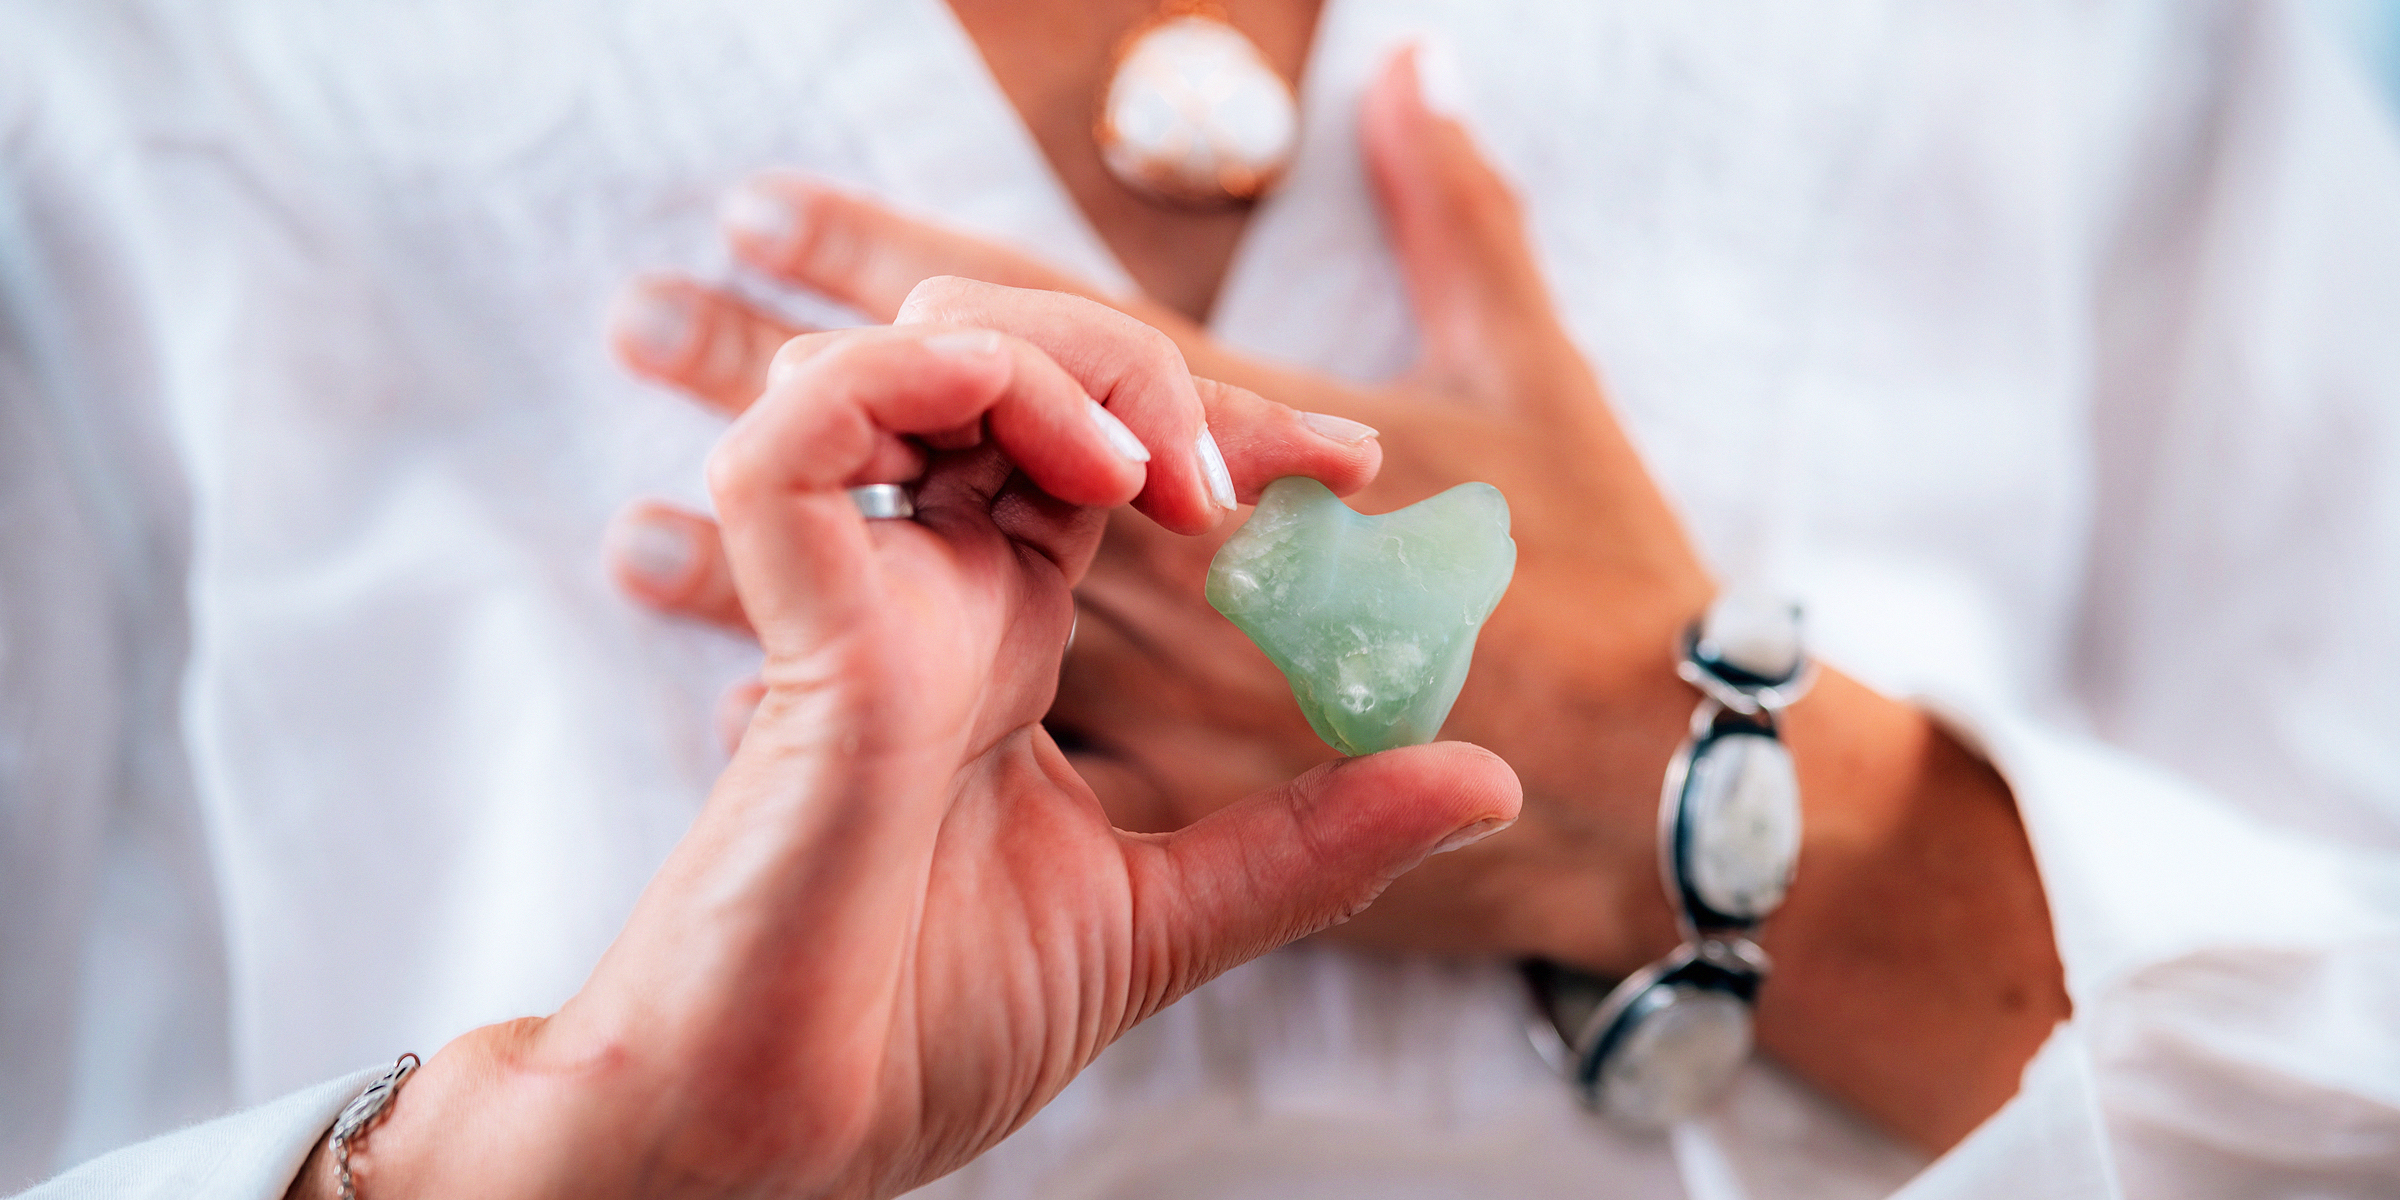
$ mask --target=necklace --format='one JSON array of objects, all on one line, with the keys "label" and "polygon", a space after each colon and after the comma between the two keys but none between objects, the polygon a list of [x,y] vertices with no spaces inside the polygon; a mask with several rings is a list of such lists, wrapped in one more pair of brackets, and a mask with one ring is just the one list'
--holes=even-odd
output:
[{"label": "necklace", "polygon": [[1221,7],[1206,0],[1167,0],[1161,10],[1126,34],[1117,47],[1094,131],[1104,163],[1120,182],[1148,198],[1183,207],[1216,208],[1246,204],[1272,188],[1290,162],[1297,144],[1298,118],[1295,94],[1251,40],[1232,25]]}]

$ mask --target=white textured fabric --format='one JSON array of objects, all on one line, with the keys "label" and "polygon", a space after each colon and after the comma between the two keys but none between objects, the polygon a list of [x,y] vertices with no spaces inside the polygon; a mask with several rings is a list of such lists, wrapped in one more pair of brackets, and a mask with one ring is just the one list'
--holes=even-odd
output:
[{"label": "white textured fabric", "polygon": [[22,1194],[26,1200],[281,1200],[319,1139],[327,1135],[340,1111],[382,1073],[383,1068],[370,1068],[285,1095],[269,1103],[156,1138],[93,1160]]},{"label": "white textured fabric", "polygon": [[[1777,1197],[2388,1196],[2400,1190],[2400,547],[2400,151],[2350,61],[2319,39],[2296,0],[1732,3],[1571,0],[1490,7],[1333,0],[1307,76],[1301,158],[1240,249],[1215,324],[1258,352],[1366,378],[1404,366],[1413,334],[1357,159],[1351,109],[1367,73],[1402,36],[1433,29],[1452,47],[1476,125],[1522,191],[1559,302],[1698,540],[1727,577],[1800,595],[1826,658],[1950,714],[2009,774],[2043,867],[2078,1015],[2037,1058],[2015,1103],[1930,1168],[1764,1063],[1716,1115],[1663,1140],[1619,1135],[1580,1112],[1522,1042],[1519,995],[1503,968],[1294,949],[1241,969],[1136,1031],[1017,1137],[929,1192],[940,1197]],[[0,1187],[187,1120],[558,1003],[578,986],[715,773],[708,710],[750,650],[634,611],[603,580],[596,547],[608,513],[643,492],[695,499],[710,419],[617,373],[598,336],[608,296],[638,268],[724,269],[708,213],[726,185],[762,166],[798,167],[1016,244],[1115,287],[1125,282],[936,0],[367,3],[363,0],[23,0],[0,11],[0,957]]]}]

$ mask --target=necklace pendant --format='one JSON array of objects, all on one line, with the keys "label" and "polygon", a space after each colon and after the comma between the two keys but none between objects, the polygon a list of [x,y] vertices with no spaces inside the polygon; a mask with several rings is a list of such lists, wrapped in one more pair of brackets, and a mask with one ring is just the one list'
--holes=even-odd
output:
[{"label": "necklace pendant", "polygon": [[1104,95],[1095,133],[1105,164],[1118,180],[1138,193],[1167,203],[1194,208],[1219,208],[1251,202],[1271,188],[1289,165],[1297,145],[1298,117],[1294,93],[1251,40],[1229,23],[1213,5],[1176,3],[1125,37]]}]

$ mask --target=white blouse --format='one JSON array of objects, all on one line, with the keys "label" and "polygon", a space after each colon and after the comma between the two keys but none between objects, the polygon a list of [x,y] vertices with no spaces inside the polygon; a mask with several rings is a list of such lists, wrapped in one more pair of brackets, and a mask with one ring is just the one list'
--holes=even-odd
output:
[{"label": "white blouse", "polygon": [[[1506,967],[1297,947],[1238,970],[1132,1033],[1016,1137],[925,1194],[941,1197],[1822,1197],[2389,1196],[2400,1191],[2400,138],[2299,0],[1329,2],[1306,75],[1300,163],[1247,233],[1212,324],[1230,344],[1351,377],[1386,376],[1409,361],[1411,321],[1359,167],[1351,112],[1367,75],[1402,38],[1432,31],[1456,53],[1478,131],[1523,193],[1554,291],[1638,443],[1720,573],[1802,597],[1823,658],[1949,715],[2008,775],[2040,860],[2075,1008],[2000,1115],[1930,1166],[1763,1061],[1718,1111],[1663,1138],[1620,1134],[1579,1109],[1524,1042],[1521,995]],[[638,494],[695,501],[713,419],[618,372],[600,341],[604,305],[628,274],[667,265],[735,279],[712,230],[714,199],[754,169],[794,167],[1023,247],[1111,288],[1128,286],[938,0],[433,0],[24,0],[0,7],[0,1189],[193,1119],[439,1045],[474,1025],[554,1008],[580,984],[722,765],[708,713],[755,649],[636,610],[602,576],[602,524]],[[93,1164],[57,1194],[276,1195],[275,1173],[191,1187],[192,1146],[306,1146],[332,1115],[319,1092]]]}]

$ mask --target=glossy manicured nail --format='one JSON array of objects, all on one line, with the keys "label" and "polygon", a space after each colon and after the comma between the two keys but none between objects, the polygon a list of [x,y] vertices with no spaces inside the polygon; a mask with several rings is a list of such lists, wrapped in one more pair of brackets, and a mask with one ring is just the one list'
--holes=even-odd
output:
[{"label": "glossy manicured nail", "polygon": [[1328,439],[1347,444],[1356,444],[1379,436],[1379,430],[1359,422],[1328,414],[1310,412],[1300,414],[1300,419],[1311,430]]},{"label": "glossy manicured nail", "polygon": [[1231,511],[1239,506],[1229,471],[1213,435],[1204,427],[1196,439],[1195,447],[1209,495],[1218,506]]},{"label": "glossy manicured nail", "polygon": [[1087,415],[1114,452],[1129,461],[1140,463],[1150,461],[1150,453],[1133,432],[1100,403],[1087,397]]},{"label": "glossy manicured nail", "polygon": [[620,293],[607,319],[612,336],[643,366],[665,371],[680,365],[689,351],[695,328],[697,298],[687,290],[650,282],[638,282]]},{"label": "glossy manicured nail", "polygon": [[719,219],[726,229],[753,240],[779,246],[790,238],[797,225],[797,216],[792,206],[785,197],[759,183],[744,183],[727,195],[720,207]]},{"label": "glossy manicured nail", "polygon": [[948,357],[963,359],[977,359],[996,353],[1001,348],[1001,336],[997,331],[985,329],[972,329],[946,332],[932,335],[924,340],[923,345],[928,351]]},{"label": "glossy manicured nail", "polygon": [[1416,71],[1420,97],[1428,111],[1454,120],[1465,121],[1467,110],[1467,88],[1456,59],[1446,43],[1427,37],[1416,42]]},{"label": "glossy manicured nail", "polygon": [[689,571],[696,557],[697,550],[688,531],[676,522],[627,515],[612,523],[607,539],[611,555],[630,572],[645,582],[658,587],[670,587],[680,583]]},{"label": "glossy manicured nail", "polygon": [[1489,817],[1473,823],[1455,832],[1432,849],[1428,854],[1441,854],[1461,849],[1481,841],[1513,824],[1513,820],[1499,817]]}]

